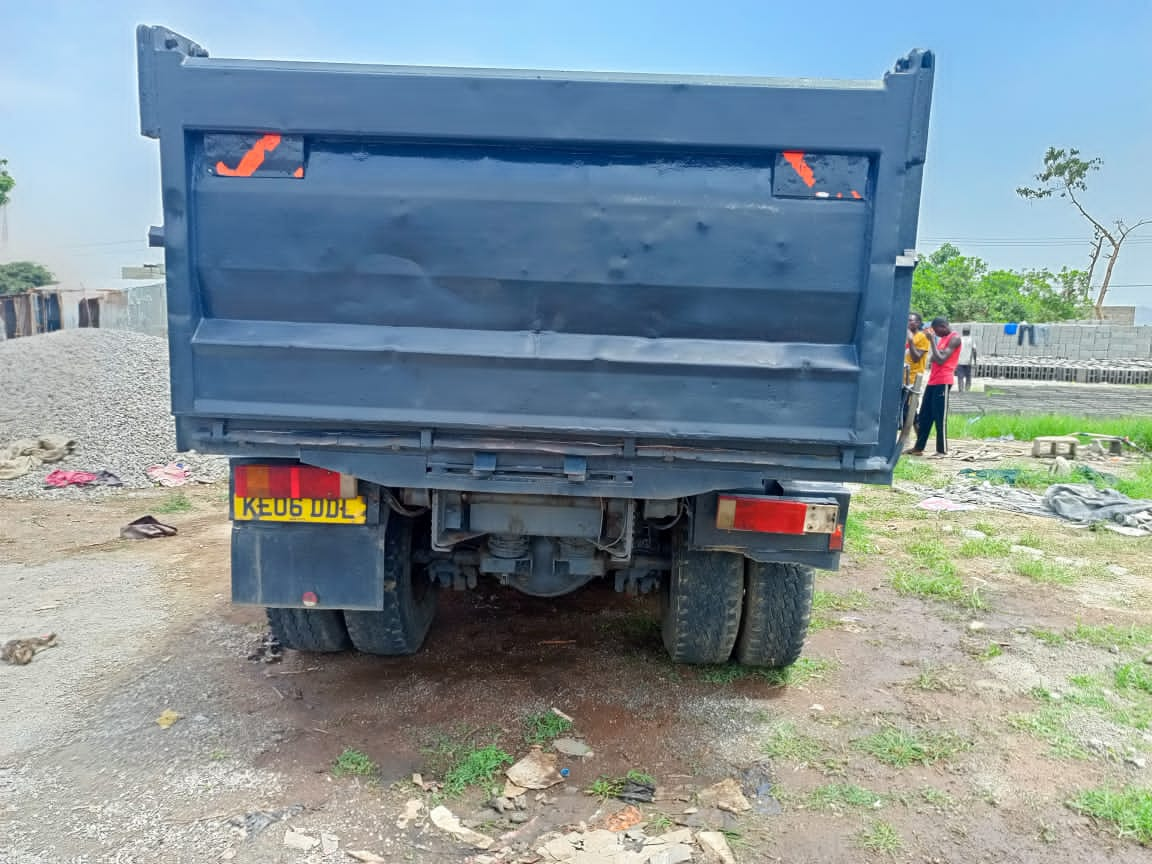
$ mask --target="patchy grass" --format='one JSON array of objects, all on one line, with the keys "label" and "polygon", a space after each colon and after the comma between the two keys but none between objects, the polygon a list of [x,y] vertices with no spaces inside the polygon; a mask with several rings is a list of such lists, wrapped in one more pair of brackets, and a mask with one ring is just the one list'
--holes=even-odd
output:
[{"label": "patchy grass", "polygon": [[762,746],[763,753],[770,758],[788,760],[803,763],[811,763],[817,760],[823,751],[823,744],[815,738],[800,733],[792,723],[782,722],[774,727]]},{"label": "patchy grass", "polygon": [[648,815],[646,832],[652,836],[657,836],[668,831],[674,827],[676,823],[669,814],[662,812],[655,812]]},{"label": "patchy grass", "polygon": [[1118,791],[1101,788],[1083,791],[1069,803],[1070,807],[1080,813],[1111,824],[1121,837],[1133,839],[1144,845],[1152,845],[1152,789],[1129,787]]},{"label": "patchy grass", "polygon": [[816,590],[813,595],[812,614],[809,625],[809,630],[813,632],[834,627],[837,622],[827,613],[834,612],[842,612],[858,610],[870,605],[870,600],[863,592],[857,589],[853,589],[846,594],[820,590]]},{"label": "patchy grass", "polygon": [[1152,694],[1152,666],[1139,662],[1125,663],[1116,668],[1114,675],[1115,683],[1118,690],[1125,691],[1135,690],[1147,694]]},{"label": "patchy grass", "polygon": [[985,537],[966,539],[960,546],[956,555],[965,558],[1005,558],[1011,553],[1011,543],[1003,538]]},{"label": "patchy grass", "polygon": [[1122,418],[1091,418],[1066,415],[1014,415],[986,414],[975,418],[954,414],[949,417],[949,436],[956,438],[994,438],[1012,435],[1016,440],[1030,441],[1039,436],[1058,436],[1083,431],[1128,438],[1145,449],[1152,449],[1152,418],[1134,416]]},{"label": "patchy grass", "polygon": [[983,660],[989,660],[1003,655],[1003,650],[1000,644],[996,642],[989,642],[983,651],[979,654],[979,658]]},{"label": "patchy grass", "polygon": [[622,778],[613,778],[600,776],[585,790],[586,794],[599,798],[602,801],[606,801],[618,795],[623,791],[626,781]]},{"label": "patchy grass", "polygon": [[905,596],[918,596],[947,601],[967,609],[976,610],[984,609],[986,605],[977,589],[969,589],[955,572],[932,572],[900,568],[891,572],[890,579],[893,589],[898,593]]},{"label": "patchy grass", "polygon": [[928,732],[904,729],[889,726],[872,735],[854,742],[856,748],[891,766],[903,768],[913,765],[929,765],[948,758],[970,747],[970,743],[951,732]]},{"label": "patchy grass", "polygon": [[902,480],[922,485],[933,486],[938,484],[942,479],[942,475],[928,463],[917,459],[913,458],[902,458],[895,467],[893,477],[897,480]]},{"label": "patchy grass", "polygon": [[1066,722],[1069,710],[1062,705],[1053,703],[1045,705],[1035,712],[1013,715],[1008,718],[1009,726],[1026,733],[1048,744],[1052,756],[1062,759],[1088,759],[1091,755],[1076,739],[1070,732]]},{"label": "patchy grass", "polygon": [[552,712],[542,712],[528,716],[524,720],[524,739],[527,744],[549,744],[556,738],[571,730],[573,725],[571,721],[561,717]]},{"label": "patchy grass", "polygon": [[944,791],[931,787],[924,787],[919,790],[919,796],[923,802],[941,811],[950,810],[956,808],[956,802],[954,798]]},{"label": "patchy grass", "polygon": [[1131,476],[1121,477],[1112,485],[1123,494],[1135,499],[1152,499],[1152,462],[1142,461]]},{"label": "patchy grass", "polygon": [[882,803],[883,797],[869,790],[853,784],[842,784],[834,783],[818,787],[810,792],[805,801],[811,809],[828,810],[840,810],[850,808],[872,808]]},{"label": "patchy grass", "polygon": [[371,776],[377,773],[378,767],[364,752],[351,748],[347,748],[334,760],[331,771],[334,776]]},{"label": "patchy grass", "polygon": [[443,791],[446,797],[458,797],[471,787],[491,784],[499,771],[503,766],[512,764],[513,758],[506,752],[494,744],[481,748],[470,750],[445,774],[443,782]]},{"label": "patchy grass", "polygon": [[1033,628],[1029,633],[1036,639],[1050,646],[1059,646],[1064,645],[1067,641],[1066,637],[1062,634],[1058,632],[1041,628]]},{"label": "patchy grass", "polygon": [[780,669],[764,669],[733,664],[699,667],[698,678],[702,682],[723,685],[755,677],[774,686],[799,686],[814,680],[823,678],[825,674],[835,668],[836,664],[830,660],[820,658],[802,657],[791,666]]},{"label": "patchy grass", "polygon": [[937,667],[925,663],[912,683],[916,688],[927,692],[938,692],[951,691],[955,689],[955,685],[943,676]]},{"label": "patchy grass", "polygon": [[1076,581],[1076,575],[1070,568],[1038,558],[1022,557],[1013,561],[1012,567],[1016,573],[1037,582],[1044,584],[1070,585]]},{"label": "patchy grass", "polygon": [[856,842],[863,849],[893,856],[903,848],[903,842],[901,836],[890,823],[880,820],[871,823],[856,835]]},{"label": "patchy grass", "polygon": [[863,555],[877,553],[877,547],[872,538],[872,532],[864,523],[861,517],[850,511],[845,524],[845,540],[844,547],[846,551]]},{"label": "patchy grass", "polygon": [[1090,625],[1079,623],[1074,627],[1068,630],[1065,635],[1069,641],[1105,648],[1115,645],[1122,647],[1143,647],[1152,646],[1152,626],[1132,625],[1124,627],[1109,624],[1105,625]]},{"label": "patchy grass", "polygon": [[163,501],[158,503],[151,508],[153,512],[166,515],[173,514],[186,513],[193,510],[194,506],[190,499],[183,493],[172,493]]}]

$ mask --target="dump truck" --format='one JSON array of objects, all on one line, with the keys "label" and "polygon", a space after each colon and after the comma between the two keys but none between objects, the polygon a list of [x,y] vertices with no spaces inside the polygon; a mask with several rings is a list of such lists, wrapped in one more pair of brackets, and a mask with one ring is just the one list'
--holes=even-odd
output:
[{"label": "dump truck", "polygon": [[231,600],[266,607],[272,632],[287,648],[403,656],[421,650],[441,592],[495,583],[538,597],[557,597],[599,582],[633,594],[659,592],[664,643],[674,662],[785,667],[799,657],[808,628],[815,569],[838,568],[853,484],[888,484],[900,453],[903,352],[934,69],[933,53],[915,50],[876,82],[586,73],[219,59],[170,29],[143,25],[137,32],[141,132],[159,142],[164,223],[148,232],[166,259],[172,409],[180,448],[231,457]]}]

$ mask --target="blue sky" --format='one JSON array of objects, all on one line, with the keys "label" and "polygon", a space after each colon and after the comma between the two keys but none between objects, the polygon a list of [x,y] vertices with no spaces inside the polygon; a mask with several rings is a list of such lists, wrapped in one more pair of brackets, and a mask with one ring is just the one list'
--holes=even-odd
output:
[{"label": "blue sky", "polygon": [[[0,51],[0,154],[19,183],[8,210],[9,239],[0,260],[28,257],[44,261],[65,280],[99,284],[117,278],[120,265],[157,259],[142,240],[148,225],[160,222],[156,144],[139,136],[133,28],[139,23],[163,24],[196,39],[215,56],[432,64],[878,79],[894,60],[916,46],[933,49],[939,60],[918,246],[927,252],[945,238],[1003,267],[1084,266],[1089,229],[1063,202],[1023,203],[1014,193],[1037,169],[1048,145],[1074,146],[1105,161],[1086,199],[1097,214],[1134,220],[1152,217],[1152,5],[1148,0],[1098,0],[1095,4],[973,0],[938,10],[932,4],[904,2],[777,2],[649,0],[512,0],[399,2],[266,0],[108,0],[104,4],[62,0],[2,0],[3,45]],[[1110,302],[1152,304],[1152,230],[1151,226],[1133,239],[1117,265]]]}]

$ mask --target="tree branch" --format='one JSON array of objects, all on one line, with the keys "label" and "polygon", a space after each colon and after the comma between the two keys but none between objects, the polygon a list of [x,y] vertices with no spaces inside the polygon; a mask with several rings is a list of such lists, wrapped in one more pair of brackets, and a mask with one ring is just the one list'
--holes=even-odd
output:
[{"label": "tree branch", "polygon": [[1087,212],[1076,198],[1074,193],[1069,184],[1065,181],[1064,188],[1069,198],[1085,219],[1086,218],[1114,247],[1118,245],[1116,240],[1110,231],[1091,216]]}]

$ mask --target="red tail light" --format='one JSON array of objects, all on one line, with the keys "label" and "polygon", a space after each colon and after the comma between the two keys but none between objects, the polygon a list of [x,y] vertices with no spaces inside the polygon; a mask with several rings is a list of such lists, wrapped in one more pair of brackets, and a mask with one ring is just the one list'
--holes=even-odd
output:
[{"label": "red tail light", "polygon": [[356,497],[356,481],[354,477],[310,466],[298,465],[239,465],[233,468],[235,495],[241,498],[320,499],[340,499]]},{"label": "red tail light", "polygon": [[719,496],[716,525],[719,529],[728,530],[797,535],[816,533],[832,535],[837,531],[839,507],[834,504],[822,504],[768,497],[736,496]]}]

